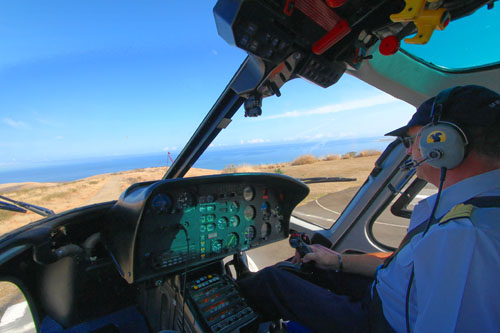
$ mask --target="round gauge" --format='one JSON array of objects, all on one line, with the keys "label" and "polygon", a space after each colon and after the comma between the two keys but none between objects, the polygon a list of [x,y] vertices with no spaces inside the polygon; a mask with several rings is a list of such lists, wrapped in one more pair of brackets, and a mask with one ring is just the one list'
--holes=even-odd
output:
[{"label": "round gauge", "polygon": [[246,207],[244,211],[244,216],[247,221],[249,221],[255,218],[255,214],[256,212],[254,207],[250,205]]},{"label": "round gauge", "polygon": [[263,223],[261,227],[260,234],[261,234],[261,238],[267,238],[271,233],[272,229],[270,224],[268,223]]},{"label": "round gauge", "polygon": [[206,230],[209,232],[213,232],[215,230],[216,226],[215,224],[211,223],[210,223],[206,225]]},{"label": "round gauge", "polygon": [[269,219],[269,218],[271,215],[271,206],[268,202],[264,202],[263,204],[262,202],[261,209],[260,207],[264,219]]},{"label": "round gauge", "polygon": [[233,227],[237,227],[239,225],[240,221],[239,217],[236,215],[235,215],[231,217],[229,221],[231,226]]},{"label": "round gauge", "polygon": [[222,240],[216,240],[212,242],[212,244],[211,248],[213,252],[219,253],[222,249]]},{"label": "round gauge", "polygon": [[172,202],[171,198],[167,195],[162,193],[160,193],[153,197],[151,204],[153,211],[157,212],[158,213],[164,213],[168,211],[171,207],[172,206]]},{"label": "round gauge", "polygon": [[221,230],[222,230],[226,229],[229,225],[228,219],[226,217],[222,217],[218,219],[217,223],[217,227]]},{"label": "round gauge", "polygon": [[233,201],[228,203],[228,211],[231,213],[236,213],[239,209],[239,203],[235,201]]},{"label": "round gauge", "polygon": [[244,234],[246,239],[252,241],[255,237],[256,230],[254,226],[248,226],[245,231]]},{"label": "round gauge", "polygon": [[239,241],[239,237],[237,233],[231,233],[226,236],[226,244],[227,248],[234,248],[238,245]]},{"label": "round gauge", "polygon": [[246,201],[252,201],[255,196],[255,192],[253,188],[249,186],[248,186],[243,189],[243,196]]},{"label": "round gauge", "polygon": [[177,207],[186,211],[190,209],[194,206],[194,199],[192,195],[188,192],[182,192],[179,197],[177,201]]}]

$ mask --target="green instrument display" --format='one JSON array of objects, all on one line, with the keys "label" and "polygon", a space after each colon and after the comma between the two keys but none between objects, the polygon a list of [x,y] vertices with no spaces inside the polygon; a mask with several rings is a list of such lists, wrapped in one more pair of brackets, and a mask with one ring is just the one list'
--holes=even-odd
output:
[{"label": "green instrument display", "polygon": [[308,188],[302,183],[290,177],[272,174],[233,174],[161,181],[153,183],[141,183],[134,185],[124,192],[113,209],[117,218],[109,222],[107,236],[111,244],[110,249],[121,274],[130,282],[149,278],[156,275],[174,272],[190,266],[200,264],[283,239],[288,237],[289,221],[292,210],[308,194]]}]

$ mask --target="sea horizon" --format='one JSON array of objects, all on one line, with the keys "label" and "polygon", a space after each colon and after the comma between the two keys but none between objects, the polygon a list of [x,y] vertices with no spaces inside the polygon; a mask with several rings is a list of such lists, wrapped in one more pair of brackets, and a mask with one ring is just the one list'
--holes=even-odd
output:
[{"label": "sea horizon", "polygon": [[[261,144],[230,146],[209,147],[193,166],[195,168],[221,170],[228,166],[235,165],[252,165],[286,163],[304,154],[311,154],[317,157],[323,157],[329,154],[344,154],[350,152],[359,152],[372,149],[383,151],[390,141],[382,137],[369,138],[346,139],[295,143],[267,144]],[[68,182],[96,175],[144,168],[159,167],[167,167],[172,164],[166,151],[161,153],[137,154],[133,155],[96,157],[91,158],[57,162],[53,164],[36,167],[0,171],[0,184],[26,182]],[[171,157],[175,160],[179,152],[171,152]]]}]

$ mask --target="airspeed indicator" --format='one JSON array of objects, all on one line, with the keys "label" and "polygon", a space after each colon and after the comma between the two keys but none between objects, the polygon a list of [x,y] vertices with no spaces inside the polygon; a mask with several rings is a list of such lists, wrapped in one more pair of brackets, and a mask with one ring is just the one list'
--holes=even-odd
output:
[{"label": "airspeed indicator", "polygon": [[239,237],[238,234],[234,233],[231,233],[226,236],[226,244],[227,248],[234,248],[238,245],[239,241]]}]

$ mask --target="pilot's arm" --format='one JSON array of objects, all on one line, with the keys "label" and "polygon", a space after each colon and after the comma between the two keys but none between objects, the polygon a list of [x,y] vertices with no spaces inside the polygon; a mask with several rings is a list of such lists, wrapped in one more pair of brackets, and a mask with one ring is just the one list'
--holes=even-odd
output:
[{"label": "pilot's arm", "polygon": [[347,273],[358,274],[374,278],[377,267],[384,263],[384,258],[373,254],[341,254],[318,244],[313,244],[309,246],[313,252],[307,254],[301,259],[296,255],[293,260],[295,262],[301,261],[305,263],[314,261],[316,267],[327,270],[339,270],[340,266],[340,259],[342,262],[342,271]]}]

